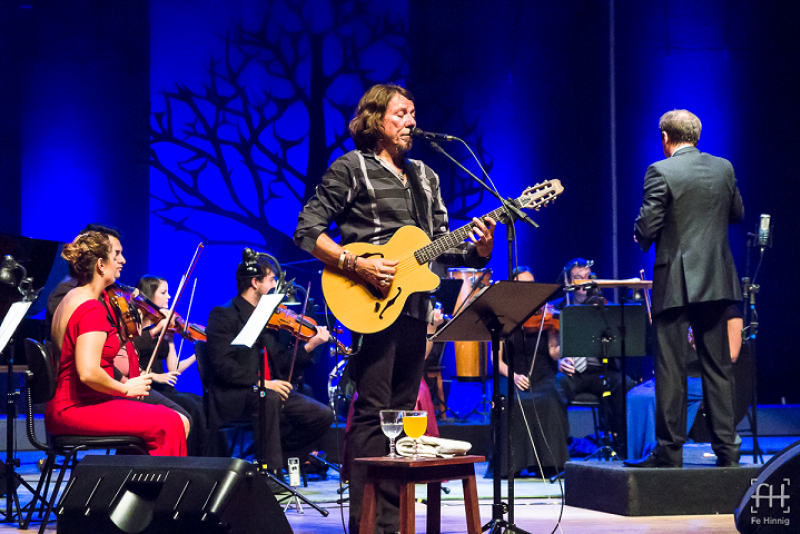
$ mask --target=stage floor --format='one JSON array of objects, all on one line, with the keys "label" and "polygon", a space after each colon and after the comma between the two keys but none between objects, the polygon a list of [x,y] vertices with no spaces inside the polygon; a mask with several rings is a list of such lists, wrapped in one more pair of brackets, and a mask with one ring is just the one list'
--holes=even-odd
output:
[{"label": "stage floor", "polygon": [[[515,480],[515,522],[520,529],[532,533],[549,533],[555,530],[561,517],[560,531],[569,534],[608,534],[630,533],[667,534],[687,532],[719,533],[736,533],[733,515],[638,517],[626,517],[561,505],[561,488],[559,484],[550,484],[534,478],[523,478]],[[299,488],[308,499],[329,511],[327,518],[305,504],[301,515],[293,506],[285,513],[295,534],[325,534],[344,533],[343,522],[348,516],[348,507],[336,505],[339,476],[332,470],[326,480],[311,476],[308,488]],[[450,495],[442,495],[442,533],[461,533],[466,531],[465,515],[460,482],[447,485],[451,490]],[[484,463],[476,466],[481,519],[484,524],[492,519],[492,480],[482,478],[488,464]],[[39,475],[35,462],[41,455],[35,451],[18,454],[22,464],[18,471],[34,487]],[[416,506],[416,532],[425,532],[425,504],[419,502]],[[36,532],[40,525],[32,524],[30,529],[23,531],[18,530],[17,522],[0,524],[0,534],[15,532]],[[20,495],[23,505],[30,500],[30,493],[21,489]],[[425,486],[417,486],[417,498],[425,498]],[[56,532],[54,523],[48,526],[47,532]],[[0,508],[6,508],[4,496]],[[503,486],[505,502],[506,481]]]}]

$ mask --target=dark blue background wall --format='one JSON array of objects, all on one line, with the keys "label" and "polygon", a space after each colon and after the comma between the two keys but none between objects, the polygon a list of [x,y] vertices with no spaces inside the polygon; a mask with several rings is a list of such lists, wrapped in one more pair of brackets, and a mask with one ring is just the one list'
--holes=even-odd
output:
[{"label": "dark blue background wall", "polygon": [[[66,242],[89,221],[120,226],[128,261],[122,280],[132,284],[145,272],[161,273],[175,288],[199,240],[204,242],[192,319],[202,323],[210,308],[234,295],[233,271],[245,244],[268,250],[287,262],[299,283],[318,282],[318,265],[289,243],[296,215],[329,161],[353,146],[346,138],[345,124],[364,88],[379,81],[405,83],[416,95],[420,128],[463,136],[478,152],[504,196],[517,196],[528,184],[560,178],[566,190],[556,203],[533,215],[540,229],[518,225],[518,262],[531,265],[540,281],[553,281],[566,260],[579,255],[596,260],[597,276],[627,278],[652,269],[652,254],[644,256],[630,238],[647,164],[662,157],[656,121],[665,110],[686,107],[699,115],[704,125],[700,148],[733,161],[747,210],[746,223],[732,229],[731,239],[740,274],[744,276],[746,232],[752,231],[761,212],[773,215],[776,248],[768,251],[759,275],[759,372],[763,402],[797,401],[798,354],[789,335],[800,319],[792,303],[791,266],[797,264],[798,225],[792,221],[798,186],[790,167],[800,139],[792,120],[797,116],[798,46],[795,31],[800,15],[794,3],[753,4],[734,1],[672,2],[507,2],[410,0],[385,6],[383,2],[143,1],[120,3],[36,1],[25,9],[3,3],[2,60],[2,182],[0,231]],[[451,212],[457,217],[489,212],[497,203],[476,190],[451,164],[419,143],[412,156],[426,159],[442,176]],[[502,227],[491,267],[501,279],[507,270]],[[460,160],[469,161],[462,147],[447,145]]]}]

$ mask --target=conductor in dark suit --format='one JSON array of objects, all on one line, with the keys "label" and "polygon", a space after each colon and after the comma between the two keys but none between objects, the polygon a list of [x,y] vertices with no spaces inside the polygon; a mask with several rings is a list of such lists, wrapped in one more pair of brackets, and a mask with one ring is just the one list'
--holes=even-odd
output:
[{"label": "conductor in dark suit", "polygon": [[625,461],[626,465],[634,467],[682,467],[682,446],[686,439],[687,391],[686,366],[682,351],[687,330],[692,327],[701,364],[704,400],[709,418],[713,449],[719,466],[737,465],[739,458],[739,445],[735,431],[731,389],[732,367],[724,309],[732,302],[742,298],[738,276],[729,246],[728,225],[743,220],[744,210],[731,162],[700,152],[696,147],[701,131],[701,121],[687,110],[673,110],[662,116],[659,123],[665,159],[651,165],[645,174],[643,202],[634,228],[635,238],[645,252],[655,243],[656,255],[653,271],[652,311],[658,349],[655,363],[656,385],[656,449],[649,457],[636,461]]},{"label": "conductor in dark suit", "polygon": [[[327,431],[333,420],[333,414],[329,408],[313,399],[295,391],[284,375],[285,362],[292,358],[295,340],[287,341],[276,331],[264,329],[252,347],[230,345],[250,318],[262,295],[268,294],[276,285],[274,270],[264,259],[239,264],[236,272],[238,295],[224,305],[212,308],[207,325],[208,391],[208,419],[210,429],[218,429],[220,425],[242,418],[251,418],[256,429],[258,424],[258,394],[254,388],[257,384],[262,359],[266,359],[265,375],[266,401],[266,458],[257,458],[266,461],[268,469],[275,473],[281,472],[284,463],[283,452],[298,452],[313,445]],[[328,341],[329,337],[326,327],[317,327],[318,334],[306,341],[299,341],[298,359],[303,359],[318,346]]]}]

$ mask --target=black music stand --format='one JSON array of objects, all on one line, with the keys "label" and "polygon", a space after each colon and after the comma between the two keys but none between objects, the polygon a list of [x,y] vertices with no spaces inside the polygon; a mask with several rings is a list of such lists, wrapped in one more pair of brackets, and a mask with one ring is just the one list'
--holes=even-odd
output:
[{"label": "black music stand", "polygon": [[5,485],[4,492],[6,499],[6,510],[0,514],[4,516],[3,522],[10,522],[14,520],[14,507],[15,505],[21,521],[24,507],[21,507],[17,489],[19,485],[23,485],[32,495],[37,496],[37,492],[14,469],[20,466],[19,459],[14,458],[15,432],[14,433],[17,415],[17,400],[19,392],[14,383],[13,374],[20,371],[15,364],[15,345],[13,336],[30,305],[36,298],[38,291],[31,291],[24,296],[22,301],[14,304],[2,322],[0,331],[8,335],[8,346],[0,348],[4,353],[7,348],[7,368],[3,371],[7,373],[6,454],[5,469],[0,474],[0,481]]},{"label": "black music stand", "polygon": [[[493,455],[493,491],[492,520],[482,528],[492,533],[507,531],[526,533],[514,524],[514,474],[510,472],[508,479],[508,507],[503,503],[501,495],[502,462],[500,415],[506,410],[508,434],[512,431],[513,402],[506,405],[506,398],[514,398],[514,380],[509,380],[505,398],[499,391],[499,343],[510,336],[561,288],[558,284],[500,281],[482,290],[477,297],[444,327],[432,337],[432,341],[491,341],[493,360],[493,406],[491,412]],[[510,438],[506,443],[509,456],[509,465],[513,465],[513,451]],[[513,369],[513,355],[508,351],[507,356],[509,369]],[[502,519],[507,509],[508,521]]]},{"label": "black music stand", "polygon": [[[642,304],[601,304],[590,305],[573,305],[565,307],[561,312],[560,326],[561,346],[561,357],[597,357],[603,362],[604,376],[608,374],[608,358],[620,357],[623,363],[621,371],[621,395],[627,395],[627,388],[624,361],[626,357],[639,357],[646,356],[646,310]],[[601,401],[603,407],[604,433],[601,447],[590,456],[601,455],[607,459],[618,458],[614,451],[609,438],[607,401],[604,397]],[[627,444],[627,422],[626,413],[617,415],[622,420],[620,441],[624,454]],[[623,401],[623,413],[626,408]]]}]

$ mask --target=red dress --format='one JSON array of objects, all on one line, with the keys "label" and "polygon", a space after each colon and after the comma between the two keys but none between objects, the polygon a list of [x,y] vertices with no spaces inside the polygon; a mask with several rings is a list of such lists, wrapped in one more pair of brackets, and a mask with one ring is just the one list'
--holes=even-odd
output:
[{"label": "red dress", "polygon": [[88,300],[80,305],[73,313],[68,322],[63,342],[55,395],[47,405],[45,415],[46,428],[52,435],[78,435],[93,436],[116,435],[133,435],[143,438],[151,454],[161,456],[186,456],[185,430],[179,415],[174,411],[164,406],[146,404],[142,402],[97,391],[83,383],[79,378],[75,363],[75,346],[78,336],[91,332],[107,332],[107,338],[102,351],[101,367],[113,378],[113,360],[119,351],[121,343],[115,327],[108,321],[106,310],[98,300]]}]

